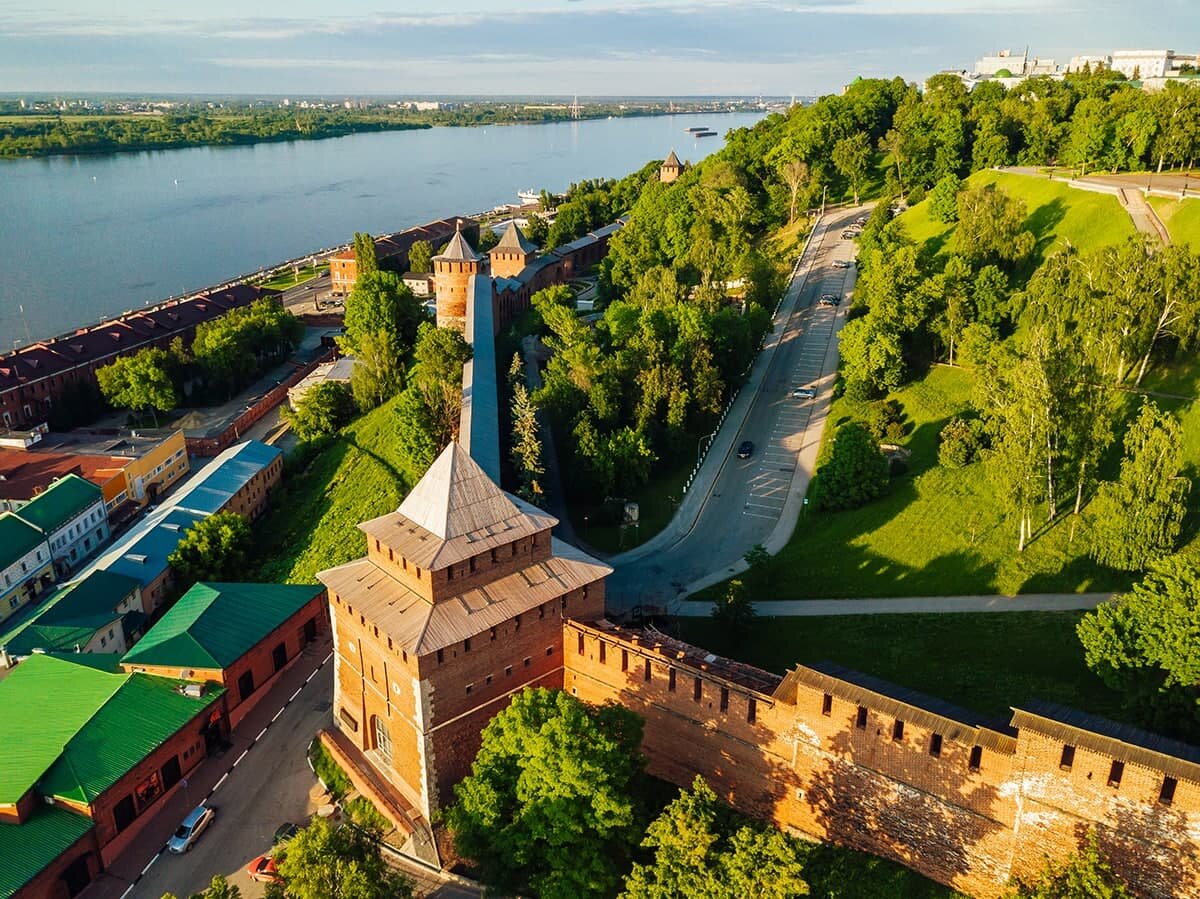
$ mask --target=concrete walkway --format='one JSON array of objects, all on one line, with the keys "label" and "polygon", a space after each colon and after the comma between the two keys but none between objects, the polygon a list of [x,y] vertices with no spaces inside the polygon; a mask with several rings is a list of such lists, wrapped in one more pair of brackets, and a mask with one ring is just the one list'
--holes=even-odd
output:
[{"label": "concrete walkway", "polygon": [[[1076,594],[1032,594],[1013,596],[1002,595],[844,599],[783,600],[754,603],[759,617],[803,617],[887,614],[1016,612],[1090,610],[1110,598],[1113,593],[1080,593]],[[678,604],[675,614],[684,617],[709,617],[714,603],[706,601],[685,601]]]}]

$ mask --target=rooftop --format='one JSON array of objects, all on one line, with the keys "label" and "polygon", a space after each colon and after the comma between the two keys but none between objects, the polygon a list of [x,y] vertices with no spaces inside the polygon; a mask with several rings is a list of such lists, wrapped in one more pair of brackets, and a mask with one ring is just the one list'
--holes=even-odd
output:
[{"label": "rooftop", "polygon": [[206,516],[168,506],[159,508],[141,521],[85,570],[89,572],[100,568],[136,579],[144,588],[167,568],[167,559],[177,546],[186,530]]},{"label": "rooftop", "polygon": [[49,535],[93,506],[104,501],[100,487],[73,473],[59,479],[19,510],[20,517]]},{"label": "rooftop", "polygon": [[537,246],[527,239],[520,230],[515,221],[510,221],[504,233],[498,243],[492,248],[492,252],[499,250],[512,252],[531,253],[537,251]]},{"label": "rooftop", "polygon": [[229,666],[325,590],[322,586],[300,585],[198,583],[179,599],[169,610],[121,660],[125,666],[168,666],[181,668],[222,669]]},{"label": "rooftop", "polygon": [[681,168],[682,165],[674,150],[672,149],[663,164],[663,167],[668,167]]},{"label": "rooftop", "polygon": [[226,449],[197,472],[162,505],[203,514],[213,514],[220,510],[236,492],[243,488],[253,477],[282,455],[282,450],[256,440],[249,440]]},{"label": "rooftop", "polygon": [[46,651],[58,650],[69,651],[78,643],[86,643],[97,630],[123,616],[117,609],[121,602],[139,587],[138,580],[104,570],[95,570],[83,578],[58,589],[29,615],[0,635],[0,645],[13,655],[28,655],[36,649]]},{"label": "rooftop", "polygon": [[39,805],[30,817],[23,824],[0,824],[0,896],[12,896],[95,826],[87,816],[69,811],[62,807]]},{"label": "rooftop", "polygon": [[445,250],[433,258],[445,261],[477,261],[481,258],[470,245],[460,231],[456,231]]},{"label": "rooftop", "polygon": [[178,430],[165,429],[107,432],[91,432],[84,430],[64,432],[52,431],[44,436],[38,447],[48,450],[84,456],[101,456],[121,459],[123,464],[126,460],[141,458],[158,447],[165,441],[176,435]]},{"label": "rooftop", "polygon": [[128,462],[126,458],[86,455],[40,450],[0,449],[0,500],[26,501],[33,498],[57,479],[69,474],[76,474],[97,485],[102,485],[119,476]]},{"label": "rooftop", "polygon": [[0,571],[15,563],[45,540],[45,535],[36,527],[23,520],[13,512],[0,513]]}]

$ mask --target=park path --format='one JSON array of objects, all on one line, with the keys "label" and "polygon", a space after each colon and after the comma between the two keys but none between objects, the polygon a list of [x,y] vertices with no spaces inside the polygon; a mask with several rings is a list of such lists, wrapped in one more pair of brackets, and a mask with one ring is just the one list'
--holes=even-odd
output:
[{"label": "park path", "polygon": [[[965,613],[1090,610],[1112,597],[1112,593],[1060,593],[1056,594],[1029,594],[1013,596],[997,595],[845,599],[780,600],[754,603],[756,611],[760,617],[806,617],[879,614]],[[689,600],[678,603],[672,613],[682,617],[709,617],[713,607],[713,602]]]}]

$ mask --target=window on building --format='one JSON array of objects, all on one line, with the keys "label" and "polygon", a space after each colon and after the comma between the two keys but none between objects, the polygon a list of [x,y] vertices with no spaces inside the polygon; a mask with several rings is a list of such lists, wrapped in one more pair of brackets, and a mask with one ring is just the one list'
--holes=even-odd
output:
[{"label": "window on building", "polygon": [[646,659],[644,663],[644,679],[647,683],[651,680],[652,676],[652,664],[650,660]]},{"label": "window on building", "polygon": [[904,734],[904,720],[896,719],[893,724],[892,733],[892,739],[895,741],[902,741]]},{"label": "window on building", "polygon": [[982,747],[977,745],[972,748],[970,755],[968,766],[970,771],[978,772],[981,767],[982,751]]},{"label": "window on building", "polygon": [[470,652],[471,648],[471,641],[469,637],[464,639],[463,644],[463,648],[465,653]]},{"label": "window on building", "polygon": [[1107,783],[1109,787],[1115,788],[1119,787],[1123,776],[1124,762],[1118,760],[1114,760],[1111,765]]},{"label": "window on building", "polygon": [[521,624],[521,615],[516,615],[513,620],[514,620],[514,631],[519,631]]},{"label": "window on building", "polygon": [[754,723],[756,720],[756,701],[754,698],[750,698],[748,702],[747,719],[748,723]]},{"label": "window on building", "polygon": [[545,619],[545,604],[541,604],[538,609],[538,615],[539,619]]},{"label": "window on building", "polygon": [[494,642],[497,638],[497,627],[490,627],[490,640]]},{"label": "window on building", "polygon": [[531,666],[531,657],[525,657],[523,660],[523,667],[527,668]]},{"label": "window on building", "polygon": [[629,663],[629,658],[628,651],[623,649],[622,652],[621,671],[624,672],[628,671]]},{"label": "window on building", "polygon": [[1161,786],[1158,801],[1162,805],[1171,805],[1173,801],[1177,784],[1176,778],[1169,776],[1165,776]]},{"label": "window on building", "polygon": [[1076,747],[1072,745],[1064,745],[1061,753],[1059,767],[1064,771],[1070,771],[1073,765]]},{"label": "window on building", "polygon": [[833,698],[831,694],[825,693],[822,698],[822,703],[821,712],[823,716],[830,717],[832,712],[832,702]]},{"label": "window on building", "polygon": [[702,698],[702,680],[698,677],[694,677],[693,696],[693,700],[696,702],[700,702]]},{"label": "window on building", "polygon": [[599,652],[599,660],[600,664],[606,664],[606,644],[604,640],[600,640],[598,654]]},{"label": "window on building", "polygon": [[466,695],[470,695],[472,693],[474,685],[472,684],[467,684],[465,688]]},{"label": "window on building", "polygon": [[581,632],[578,636],[578,653],[582,655],[585,653],[585,635]]},{"label": "window on building", "polygon": [[729,689],[722,686],[720,696],[720,712],[727,712],[729,703]]},{"label": "window on building", "polygon": [[554,649],[552,645],[547,647],[545,653],[547,657],[552,657]]},{"label": "window on building", "polygon": [[505,669],[505,676],[507,677],[511,676],[512,672],[512,666],[506,666]]},{"label": "window on building", "polygon": [[668,675],[668,690],[673,692],[676,688],[676,669],[670,668]]},{"label": "window on building", "polygon": [[936,757],[940,757],[942,749],[943,738],[941,734],[935,732],[931,737],[929,747],[929,755]]},{"label": "window on building", "polygon": [[436,652],[436,660],[438,664],[442,664],[444,661],[444,650],[438,649]]},{"label": "window on building", "polygon": [[486,676],[485,681],[486,684],[489,685],[492,683],[493,679],[493,675],[490,674]]}]

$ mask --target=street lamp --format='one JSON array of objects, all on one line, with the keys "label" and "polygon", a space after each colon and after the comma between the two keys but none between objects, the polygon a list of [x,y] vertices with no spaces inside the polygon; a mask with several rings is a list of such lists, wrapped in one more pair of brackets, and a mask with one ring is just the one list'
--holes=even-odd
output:
[{"label": "street lamp", "polygon": [[699,466],[701,459],[701,447],[705,440],[711,440],[719,432],[715,430],[711,434],[701,437],[698,442],[697,451],[697,458],[696,465]]}]

